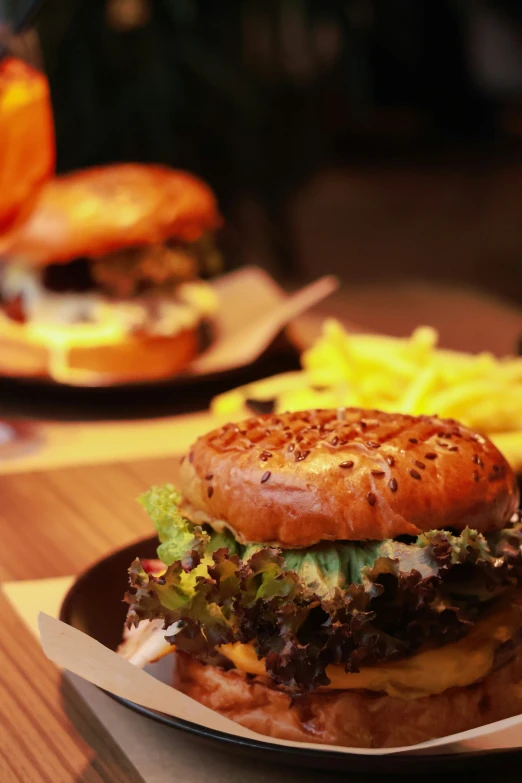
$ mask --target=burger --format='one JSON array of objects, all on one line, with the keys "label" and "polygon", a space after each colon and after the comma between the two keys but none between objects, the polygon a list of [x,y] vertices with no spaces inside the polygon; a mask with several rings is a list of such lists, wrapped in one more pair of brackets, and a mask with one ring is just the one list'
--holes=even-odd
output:
[{"label": "burger", "polygon": [[215,295],[209,285],[198,278],[213,271],[217,256],[213,235],[220,222],[215,196],[207,185],[188,173],[157,166],[126,164],[89,169],[50,180],[40,191],[34,208],[24,223],[0,239],[0,371],[10,375],[50,377],[56,380],[81,384],[154,380],[169,377],[183,369],[200,351],[216,308]]},{"label": "burger", "polygon": [[171,486],[151,489],[140,499],[155,523],[160,542],[157,561],[134,562],[130,569],[128,628],[120,652],[139,666],[173,652],[175,687],[217,712],[261,734],[289,740],[367,748],[405,746],[477,727],[522,712],[522,528],[517,512],[519,498],[515,475],[493,443],[451,420],[343,408],[259,416],[223,427],[198,439],[181,466],[179,493]]}]

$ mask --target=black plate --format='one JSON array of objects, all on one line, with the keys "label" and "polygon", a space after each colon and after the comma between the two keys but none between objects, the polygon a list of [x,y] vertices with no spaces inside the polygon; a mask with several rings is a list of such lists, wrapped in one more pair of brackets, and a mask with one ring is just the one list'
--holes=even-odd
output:
[{"label": "black plate", "polygon": [[[119,697],[112,697],[139,713],[176,729],[184,731],[204,741],[226,745],[228,749],[264,761],[310,768],[379,774],[423,774],[474,768],[494,768],[496,772],[518,768],[522,760],[522,751],[501,751],[425,756],[359,756],[330,751],[306,750],[274,745],[261,741],[246,739],[220,732],[151,710]],[[114,651],[120,642],[127,608],[121,600],[127,588],[127,570],[134,557],[151,558],[156,556],[157,539],[153,537],[133,544],[115,552],[95,564],[79,577],[66,595],[60,611],[60,620],[86,633]]]},{"label": "black plate", "polygon": [[202,410],[207,408],[212,398],[234,387],[244,385],[265,377],[300,368],[299,352],[283,332],[276,339],[263,355],[249,365],[206,375],[181,375],[167,380],[107,386],[71,386],[36,378],[18,378],[8,377],[0,372],[0,396],[3,416],[69,420],[139,418]]}]

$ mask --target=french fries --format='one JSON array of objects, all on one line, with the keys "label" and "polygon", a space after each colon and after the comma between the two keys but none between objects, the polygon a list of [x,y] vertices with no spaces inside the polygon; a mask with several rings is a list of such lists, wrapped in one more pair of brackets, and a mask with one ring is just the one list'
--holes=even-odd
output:
[{"label": "french fries", "polygon": [[339,322],[329,319],[323,325],[322,333],[316,341],[301,357],[302,371],[275,376],[215,397],[211,410],[220,417],[237,418],[250,412],[247,401],[272,402],[276,412],[322,407],[352,406],[418,415],[423,414],[436,414],[444,418],[453,418],[490,437],[505,454],[515,469],[522,470],[522,358],[507,357],[499,360],[490,353],[473,354],[437,349],[438,333],[430,327],[418,327],[409,338],[401,338],[347,333]]}]

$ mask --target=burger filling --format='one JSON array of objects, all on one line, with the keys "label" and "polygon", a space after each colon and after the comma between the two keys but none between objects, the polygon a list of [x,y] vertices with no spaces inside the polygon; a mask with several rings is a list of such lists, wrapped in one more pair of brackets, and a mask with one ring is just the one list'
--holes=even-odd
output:
[{"label": "burger filling", "polygon": [[[323,542],[307,549],[282,549],[261,544],[239,544],[228,530],[194,525],[179,512],[180,497],[171,485],[147,491],[140,499],[155,525],[159,537],[158,562],[133,562],[130,572],[128,627],[144,627],[142,621],[153,621],[155,630],[166,639],[160,652],[176,649],[206,663],[227,668],[234,666],[255,676],[268,676],[274,685],[297,692],[323,687],[372,689],[413,698],[477,680],[492,668],[498,651],[518,641],[522,615],[514,597],[522,578],[522,524],[515,517],[506,528],[486,536],[468,528],[459,534],[437,529],[413,538],[379,541]],[[160,654],[147,638],[151,659]]]},{"label": "burger filling", "polygon": [[0,271],[0,299],[5,315],[13,321],[37,325],[46,328],[103,324],[109,321],[115,322],[125,334],[145,331],[150,334],[169,335],[186,328],[193,328],[201,319],[214,313],[216,308],[215,298],[211,288],[196,278],[202,271],[213,272],[219,265],[219,256],[209,234],[188,245],[171,241],[138,248],[127,248],[96,259],[80,258],[68,262],[35,267],[19,259],[10,259]]}]

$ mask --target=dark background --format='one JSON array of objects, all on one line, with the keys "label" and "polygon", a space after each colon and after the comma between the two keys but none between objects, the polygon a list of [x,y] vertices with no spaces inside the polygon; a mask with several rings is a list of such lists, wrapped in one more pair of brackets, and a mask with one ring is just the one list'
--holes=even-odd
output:
[{"label": "dark background", "polygon": [[217,191],[228,224],[221,238],[229,267],[248,260],[260,263],[284,277],[310,277],[327,270],[340,273],[348,283],[420,279],[464,283],[522,301],[522,2],[516,0],[215,0],[45,0],[36,20],[44,65],[49,76],[56,119],[59,171],[119,160],[155,161],[190,169],[208,179]]}]

